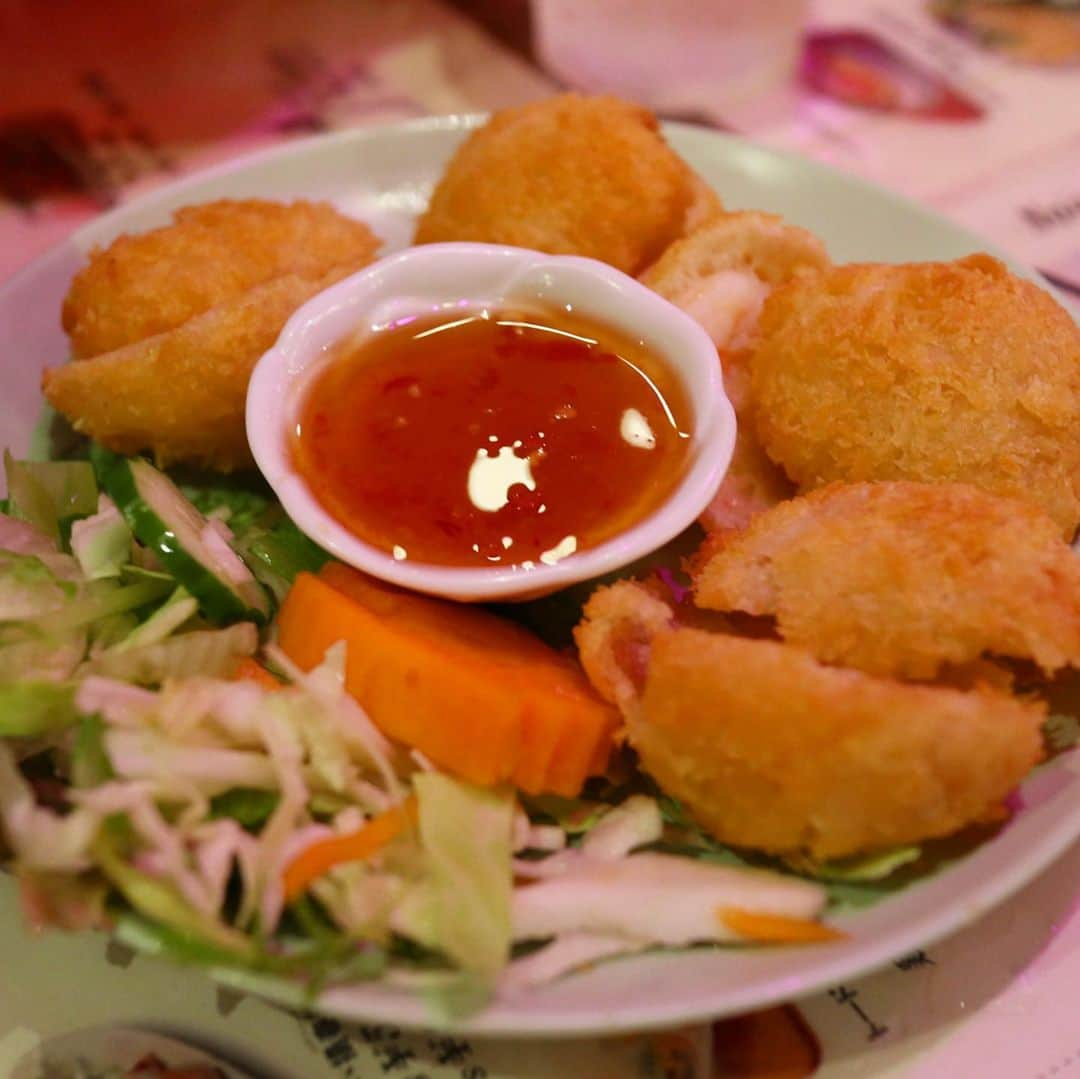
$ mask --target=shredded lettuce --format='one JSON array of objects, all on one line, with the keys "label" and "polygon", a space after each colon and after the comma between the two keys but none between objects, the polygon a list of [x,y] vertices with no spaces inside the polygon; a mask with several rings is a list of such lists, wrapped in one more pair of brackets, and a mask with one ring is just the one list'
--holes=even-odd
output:
[{"label": "shredded lettuce", "polygon": [[65,563],[66,556],[54,555],[19,554],[0,550],[0,621],[17,621],[37,619],[44,615],[61,610],[77,594],[78,586],[72,579],[71,567]]},{"label": "shredded lettuce", "polygon": [[610,805],[602,801],[580,798],[568,798],[555,795],[537,795],[522,799],[530,819],[542,822],[552,822],[570,835],[581,835],[587,832],[597,824],[610,809]]},{"label": "shredded lettuce", "polygon": [[662,836],[663,824],[660,810],[655,800],[645,795],[633,795],[600,818],[584,837],[581,848],[584,853],[592,857],[611,860],[623,857],[635,848],[658,841]]},{"label": "shredded lettuce", "polygon": [[4,463],[8,494],[8,512],[12,517],[27,522],[45,535],[59,542],[62,537],[64,522],[94,514],[97,506],[98,492],[93,469],[89,462],[61,461],[38,462],[17,460],[5,450]]},{"label": "shredded lettuce", "polygon": [[95,657],[101,652],[125,640],[140,624],[138,616],[133,611],[124,611],[98,619],[89,626],[90,647],[89,652],[91,657]]},{"label": "shredded lettuce", "polygon": [[514,804],[510,791],[482,790],[437,773],[423,773],[413,779],[419,807],[419,831],[428,871],[424,880],[396,910],[396,930],[450,957],[461,968],[492,982],[509,958],[511,937],[510,902],[512,888],[511,867],[511,841]]},{"label": "shredded lettuce", "polygon": [[115,776],[104,742],[105,725],[101,718],[95,715],[82,718],[77,729],[73,745],[70,764],[71,780],[74,786],[80,788],[88,788],[98,786]]},{"label": "shredded lettuce", "polygon": [[918,845],[893,848],[885,851],[819,864],[816,874],[821,880],[843,882],[871,882],[882,881],[898,869],[917,860],[921,856],[922,850]]},{"label": "shredded lettuce", "polygon": [[86,633],[79,630],[63,636],[39,634],[31,624],[10,626],[0,629],[0,683],[13,683],[21,680],[42,681],[64,681],[73,675],[86,650]]},{"label": "shredded lettuce", "polygon": [[507,968],[500,979],[500,990],[513,993],[545,984],[582,967],[616,955],[626,955],[652,947],[652,943],[646,940],[634,940],[618,934],[603,934],[579,932],[566,932],[555,938],[546,946],[514,960]]},{"label": "shredded lettuce", "polygon": [[74,522],[71,529],[70,542],[71,549],[85,577],[90,580],[119,577],[124,566],[131,561],[133,538],[128,524],[117,508],[107,497],[102,495],[99,499],[97,514]]},{"label": "shredded lettuce", "polygon": [[547,938],[569,932],[623,936],[631,940],[670,945],[738,939],[740,935],[717,917],[717,911],[727,907],[801,919],[815,918],[824,908],[827,896],[821,884],[777,873],[716,864],[650,851],[615,860],[584,858],[566,873],[530,883],[513,891],[513,939]]},{"label": "shredded lettuce", "polygon": [[23,775],[8,744],[0,739],[0,823],[10,846],[16,855],[20,869],[76,873],[82,872],[92,864],[91,846],[100,825],[99,815],[78,810],[62,815],[38,804],[32,788]]},{"label": "shredded lettuce", "polygon": [[198,602],[181,586],[147,619],[136,627],[111,649],[113,655],[137,648],[157,644],[164,640],[196,614],[198,610]]},{"label": "shredded lettuce", "polygon": [[183,939],[194,942],[204,942],[239,959],[255,959],[255,945],[247,936],[215,919],[204,915],[189,903],[173,885],[143,873],[129,865],[103,834],[94,844],[95,860],[110,881],[134,909],[158,924],[166,926]]},{"label": "shredded lettuce", "polygon": [[257,831],[269,820],[280,800],[280,793],[262,789],[236,787],[228,790],[211,799],[209,815],[211,819],[232,819],[247,831]]},{"label": "shredded lettuce", "polygon": [[21,554],[52,555],[58,550],[55,541],[24,521],[18,520],[7,514],[6,510],[0,513],[0,550]]},{"label": "shredded lettuce", "polygon": [[37,737],[55,732],[75,724],[79,718],[75,703],[75,684],[70,682],[32,681],[21,681],[7,684],[0,683],[0,737]]},{"label": "shredded lettuce", "polygon": [[61,610],[48,613],[37,620],[38,628],[44,633],[65,634],[110,616],[142,608],[160,599],[174,588],[170,580],[147,579],[128,584],[117,585],[114,581],[104,580],[88,582],[75,598],[67,602]]}]

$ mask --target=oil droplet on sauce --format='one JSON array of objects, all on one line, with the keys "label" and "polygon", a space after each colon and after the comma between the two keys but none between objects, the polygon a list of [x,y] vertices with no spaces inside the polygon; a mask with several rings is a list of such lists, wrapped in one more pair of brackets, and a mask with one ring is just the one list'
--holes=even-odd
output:
[{"label": "oil droplet on sauce", "polygon": [[294,464],[324,508],[355,535],[403,560],[454,566],[554,564],[622,532],[644,518],[672,492],[686,465],[689,411],[678,379],[640,344],[607,329],[565,314],[483,312],[466,318],[417,320],[373,333],[335,355],[317,372],[303,399],[293,445]]}]

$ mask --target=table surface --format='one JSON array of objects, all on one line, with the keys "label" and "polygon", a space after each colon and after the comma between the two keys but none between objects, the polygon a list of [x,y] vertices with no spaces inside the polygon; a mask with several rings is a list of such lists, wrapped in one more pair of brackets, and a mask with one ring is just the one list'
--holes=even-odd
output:
[{"label": "table surface", "polygon": [[[294,1017],[254,999],[216,990],[199,974],[128,956],[99,938],[55,934],[35,939],[23,929],[12,884],[0,879],[0,952],[11,975],[0,982],[0,1074],[42,1038],[110,1021],[188,1037],[263,1076],[621,1076],[658,1074],[664,1060],[676,1075],[1011,1076],[1080,1076],[1080,1029],[1074,1002],[1080,975],[1080,849],[1075,848],[1038,880],[978,924],[871,977],[786,1008],[668,1035],[586,1043],[473,1042]],[[90,5],[5,5],[0,21],[0,281],[102,209],[186,172],[298,134],[435,113],[495,108],[546,96],[558,87],[529,59],[528,2],[443,4],[437,0],[376,1],[198,0],[162,9],[116,0]],[[976,129],[946,128],[893,109],[854,106],[851,81],[827,96],[800,86],[790,113],[755,126],[702,105],[700,117],[885,181],[961,219],[1080,292],[1080,121],[1075,114],[1080,67],[1015,68],[1014,60],[960,46],[914,4],[883,0],[870,13],[854,0],[814,4],[807,42],[817,43],[818,75],[845,71],[874,51],[851,52],[851,27],[876,37],[891,60],[876,70],[886,87],[900,57],[930,73],[950,70],[953,88],[981,102],[992,115]],[[1002,138],[1038,105],[1039,117],[1021,138]],[[505,48],[462,8],[503,38]]]}]

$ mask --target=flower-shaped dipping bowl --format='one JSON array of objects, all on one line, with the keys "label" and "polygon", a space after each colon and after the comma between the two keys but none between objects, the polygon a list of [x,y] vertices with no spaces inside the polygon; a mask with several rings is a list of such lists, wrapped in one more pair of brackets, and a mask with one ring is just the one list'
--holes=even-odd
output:
[{"label": "flower-shaped dipping bowl", "polygon": [[[696,321],[636,281],[602,263],[578,257],[552,256],[500,245],[457,243],[419,246],[388,256],[316,295],[293,314],[274,346],[259,360],[249,384],[246,408],[247,434],[257,465],[298,527],[335,557],[376,577],[415,590],[465,602],[535,597],[613,571],[658,549],[690,525],[713,497],[731,461],[736,429],[734,411],[724,392],[715,346]],[[321,506],[293,461],[292,445],[306,391],[317,374],[336,357],[343,342],[355,343],[408,317],[464,317],[473,311],[534,310],[569,311],[638,342],[681,381],[690,412],[690,437],[681,478],[668,497],[648,515],[612,537],[551,564],[457,567],[399,559],[358,537]]]}]

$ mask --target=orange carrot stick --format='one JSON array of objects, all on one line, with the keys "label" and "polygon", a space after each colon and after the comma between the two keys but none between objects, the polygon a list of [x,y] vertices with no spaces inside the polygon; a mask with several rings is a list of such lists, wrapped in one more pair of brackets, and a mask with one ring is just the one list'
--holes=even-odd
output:
[{"label": "orange carrot stick", "polygon": [[275,690],[283,688],[283,683],[276,678],[263,666],[248,655],[240,660],[233,672],[233,680],[247,680],[255,682],[263,688],[269,690]]},{"label": "orange carrot stick", "polygon": [[357,830],[351,833],[329,837],[308,847],[289,863],[284,872],[284,894],[287,902],[296,899],[310,883],[338,864],[369,858],[408,827],[416,826],[417,804],[415,796],[411,796],[403,802],[372,818]]},{"label": "orange carrot stick", "polygon": [[810,943],[844,939],[848,934],[814,920],[761,913],[733,907],[720,907],[716,913],[718,920],[731,931],[746,939],[761,942],[790,943]]},{"label": "orange carrot stick", "polygon": [[299,574],[278,614],[278,644],[294,663],[306,671],[320,663],[327,648],[339,640],[347,643],[345,686],[386,736],[420,751],[442,769],[481,787],[508,782],[529,793],[578,794],[591,771],[605,766],[619,718],[615,710],[596,695],[581,669],[520,627],[485,610],[410,593],[375,580],[339,563],[329,563],[317,576]]}]

